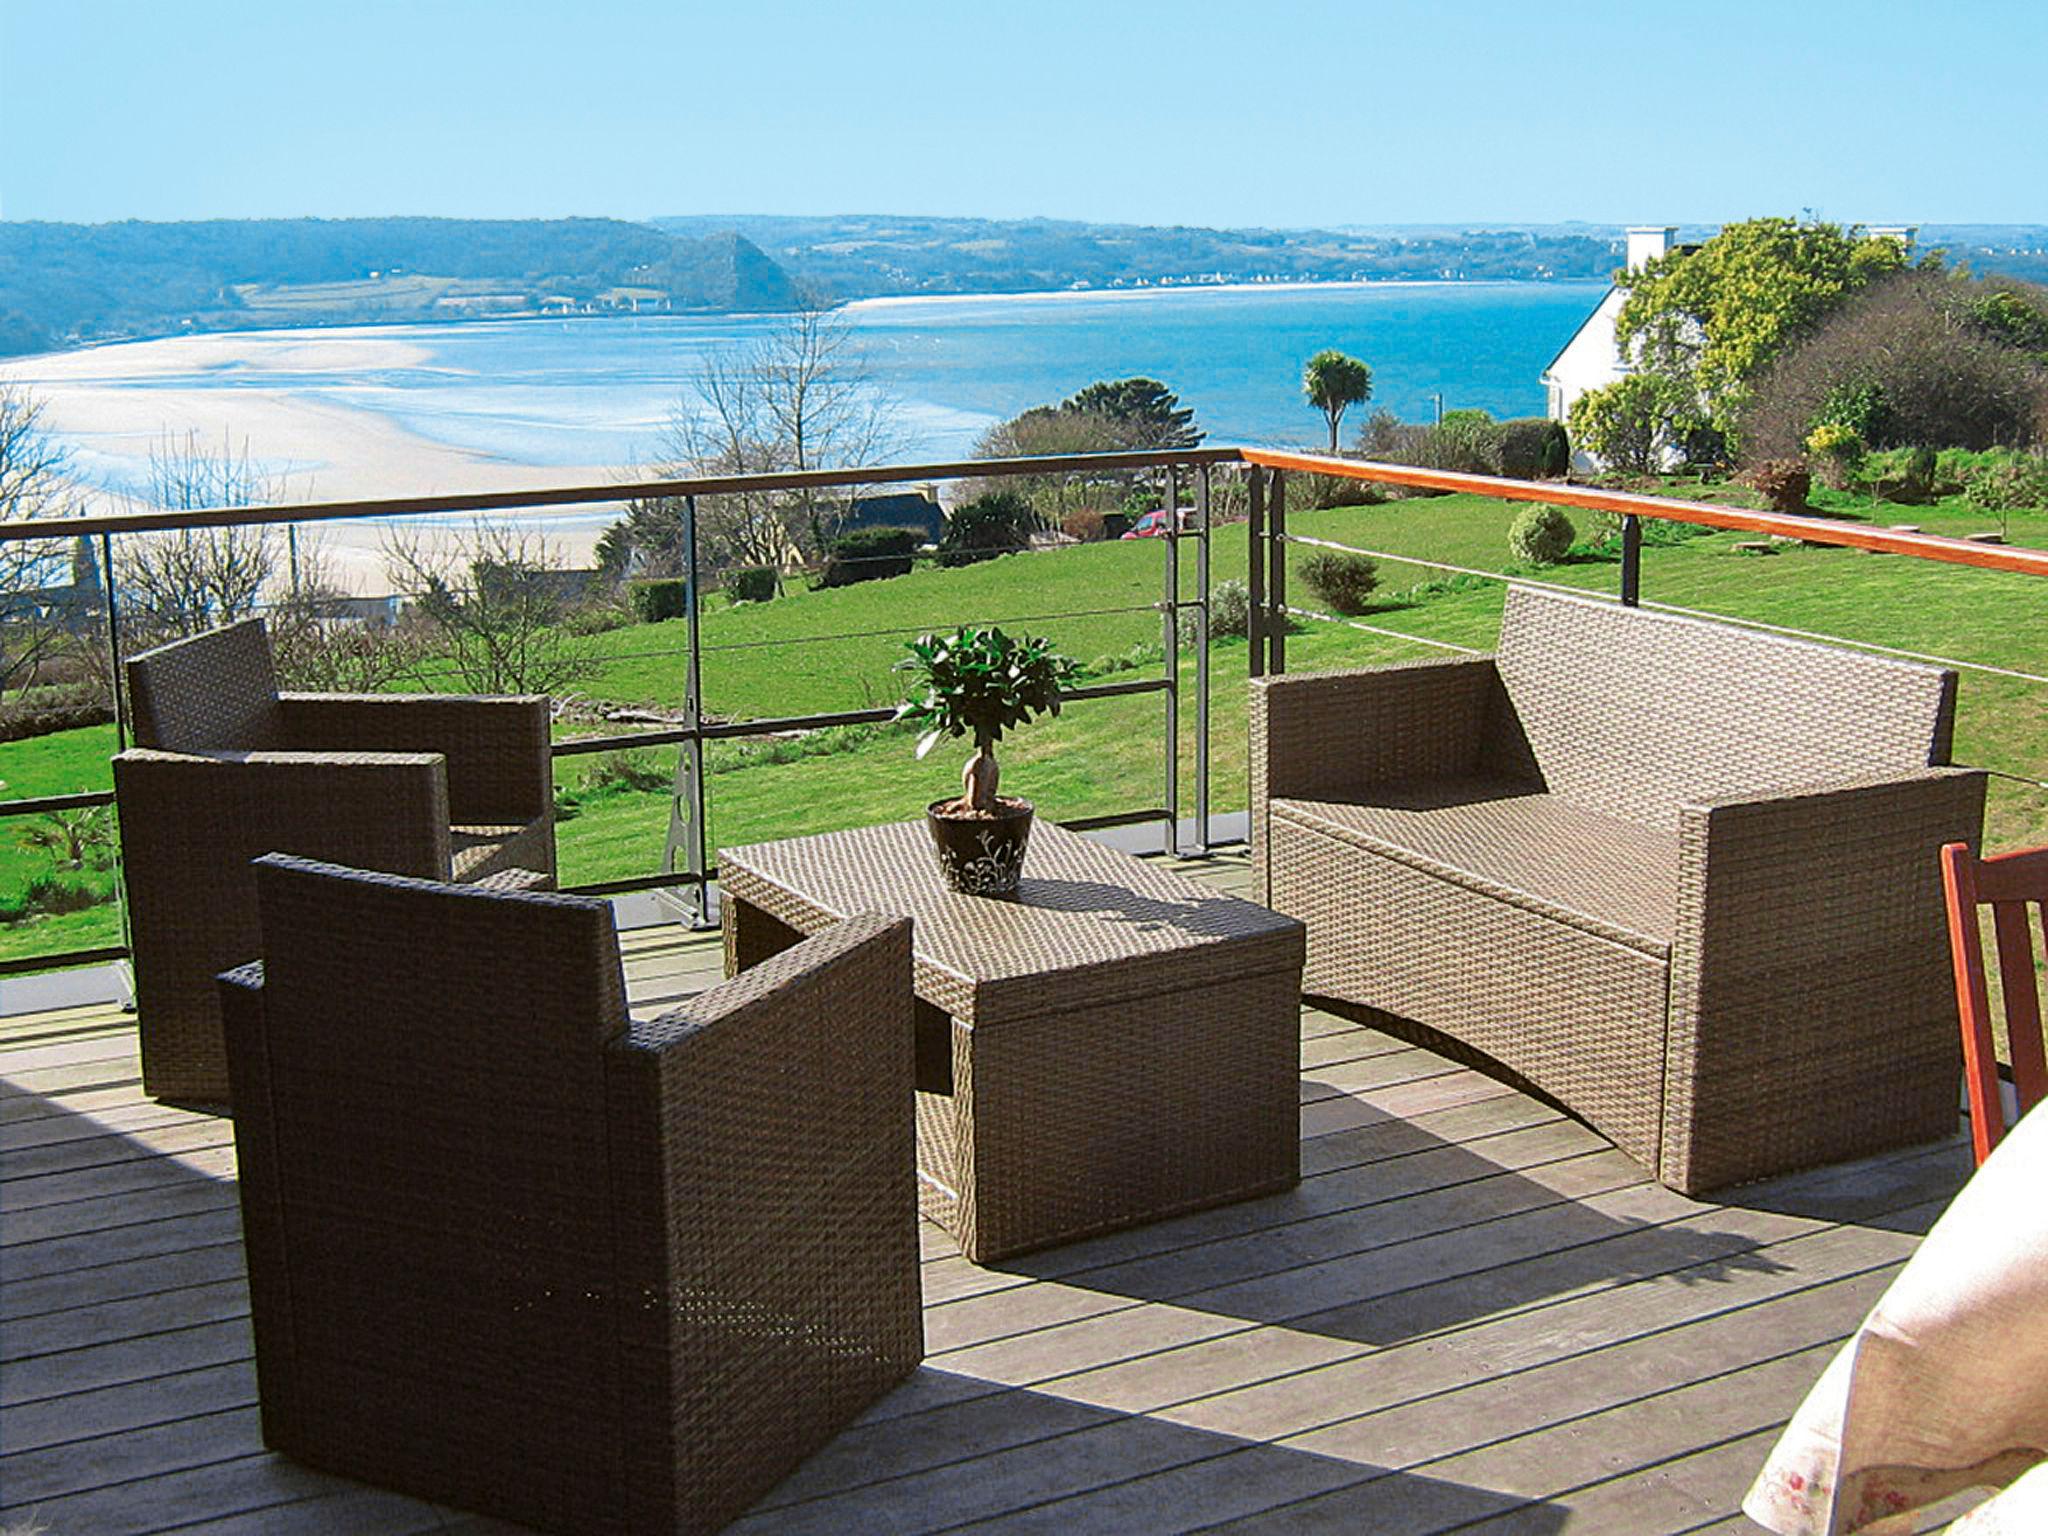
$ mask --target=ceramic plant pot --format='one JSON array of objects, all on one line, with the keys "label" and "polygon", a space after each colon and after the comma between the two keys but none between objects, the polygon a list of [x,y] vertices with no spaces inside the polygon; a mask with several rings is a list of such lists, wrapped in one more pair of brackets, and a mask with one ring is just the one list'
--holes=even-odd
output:
[{"label": "ceramic plant pot", "polygon": [[1017,891],[1034,812],[1030,801],[999,796],[993,816],[959,813],[956,799],[935,801],[927,809],[927,819],[943,879],[950,889],[966,894],[1003,898],[1013,897]]}]

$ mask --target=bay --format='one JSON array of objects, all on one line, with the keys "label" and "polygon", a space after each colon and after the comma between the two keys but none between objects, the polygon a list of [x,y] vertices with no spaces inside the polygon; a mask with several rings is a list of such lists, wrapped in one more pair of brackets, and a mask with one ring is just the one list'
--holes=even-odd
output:
[{"label": "bay", "polygon": [[[964,457],[987,426],[1035,405],[1054,403],[1094,380],[1147,374],[1177,391],[1213,441],[1319,446],[1323,418],[1301,398],[1301,365],[1317,349],[1333,346],[1369,361],[1376,375],[1373,402],[1409,420],[1428,420],[1437,408],[1480,407],[1502,417],[1542,412],[1541,370],[1598,302],[1601,284],[1444,282],[1173,289],[865,301],[842,309],[874,384],[901,413],[900,462]],[[88,355],[16,360],[6,371],[61,394],[86,385],[122,419],[102,434],[53,414],[89,476],[111,490],[135,489],[138,443],[150,430],[151,392],[184,400],[213,395],[232,428],[236,391],[343,412],[370,413],[418,438],[505,466],[634,466],[659,459],[663,428],[706,356],[775,329],[778,316],[638,316],[270,332],[219,341],[250,344],[215,362],[188,337],[94,348]],[[251,442],[252,457],[268,465],[317,464],[322,456],[295,443]],[[37,364],[67,365],[44,386]]]}]

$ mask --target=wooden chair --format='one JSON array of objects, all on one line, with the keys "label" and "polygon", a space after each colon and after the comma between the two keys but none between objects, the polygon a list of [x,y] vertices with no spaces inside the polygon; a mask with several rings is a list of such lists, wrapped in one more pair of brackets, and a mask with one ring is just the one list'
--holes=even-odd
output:
[{"label": "wooden chair", "polygon": [[859,915],[655,1019],[630,1022],[610,905],[586,898],[424,881],[269,855],[255,863],[263,960],[221,977],[264,1442],[308,1465],[551,1532],[701,1536],[728,1523],[920,1362],[922,1341],[913,1130],[913,999],[908,919]]},{"label": "wooden chair", "polygon": [[1973,1142],[1977,1164],[1982,1164],[2006,1129],[1978,907],[1991,906],[2013,1081],[2021,1115],[2048,1095],[2048,1060],[2044,1060],[2042,1013],[2027,904],[2035,903],[2038,921],[2048,897],[2048,847],[1978,858],[1965,843],[1945,844],[1941,856]]}]

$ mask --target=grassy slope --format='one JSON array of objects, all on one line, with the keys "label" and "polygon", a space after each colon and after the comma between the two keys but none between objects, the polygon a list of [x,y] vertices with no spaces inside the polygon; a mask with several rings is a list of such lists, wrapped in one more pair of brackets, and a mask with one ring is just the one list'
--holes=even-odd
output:
[{"label": "grassy slope", "polygon": [[[899,692],[891,668],[907,635],[960,622],[991,620],[1050,634],[1085,663],[1159,644],[1163,545],[1137,541],[1083,547],[826,592],[795,591],[771,604],[711,608],[704,617],[706,708],[719,715],[764,717],[888,704]],[[1740,535],[1716,535],[1645,550],[1644,595],[1655,600],[2034,672],[2048,655],[2048,607],[2029,578],[1839,550],[1791,547],[1771,558],[1734,554]],[[912,816],[953,782],[957,750],[918,763],[902,735],[869,729],[848,733],[844,748],[772,762],[757,748],[713,747],[711,838],[715,846]],[[1006,783],[1058,818],[1161,804],[1163,699],[1147,696],[1083,703],[1005,743]],[[1384,551],[1500,570],[1511,507],[1463,496],[1294,515],[1293,531]],[[578,789],[592,758],[560,762],[557,779],[580,803],[560,832],[565,879],[578,882],[646,872],[658,865],[668,813],[665,792]],[[1966,672],[1957,744],[1959,760],[2038,778],[2048,769],[2048,688]],[[683,700],[685,629],[674,622],[597,636],[604,662],[582,691],[593,698],[674,708]],[[1390,559],[1382,564],[1383,605],[1363,622],[1476,648],[1490,646],[1499,626],[1500,590],[1495,584],[1403,602],[1398,592],[1431,572]],[[1,794],[33,794],[104,785],[111,730],[101,729],[0,747]],[[1226,640],[1214,650],[1212,770],[1215,808],[1241,807],[1245,792],[1245,644]],[[1289,641],[1290,671],[1446,654],[1430,646],[1313,622]],[[2048,790],[1993,781],[1992,846],[2048,841]],[[1985,526],[1982,515],[1963,508],[1843,507],[1845,514],[1960,534]],[[0,956],[96,941],[54,928],[100,913],[0,930]],[[1192,657],[1183,656],[1182,812],[1193,809]],[[1608,561],[1547,570],[1545,579],[1612,592],[1617,568]],[[1217,530],[1212,577],[1243,576],[1245,528]],[[2048,545],[2048,514],[2015,514],[2014,541]],[[0,882],[22,879],[35,865],[9,845],[0,848]],[[1195,591],[1192,548],[1183,550],[1183,593]],[[1159,676],[1158,662],[1109,676]],[[674,754],[651,754],[666,770]]]}]

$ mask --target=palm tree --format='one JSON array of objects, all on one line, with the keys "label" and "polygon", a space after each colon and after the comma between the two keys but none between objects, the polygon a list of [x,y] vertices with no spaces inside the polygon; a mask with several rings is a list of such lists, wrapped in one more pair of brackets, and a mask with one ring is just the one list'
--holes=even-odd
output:
[{"label": "palm tree", "polygon": [[1329,427],[1329,452],[1337,453],[1340,422],[1348,406],[1370,400],[1372,389],[1372,371],[1365,362],[1334,349],[1323,349],[1308,360],[1303,374],[1303,389],[1309,402],[1324,413]]}]

